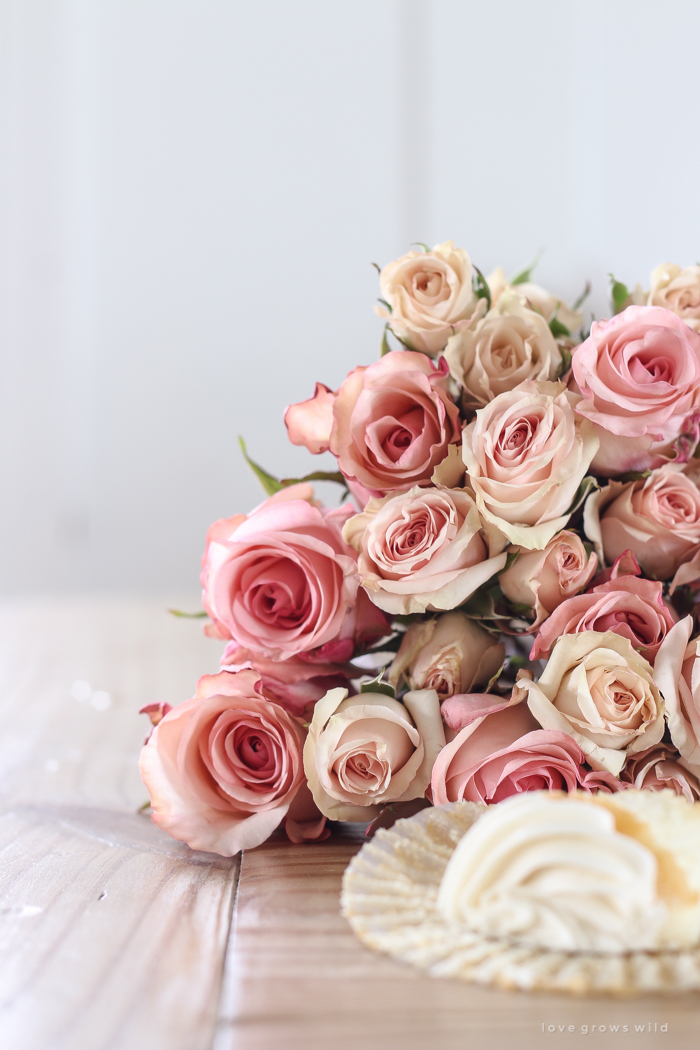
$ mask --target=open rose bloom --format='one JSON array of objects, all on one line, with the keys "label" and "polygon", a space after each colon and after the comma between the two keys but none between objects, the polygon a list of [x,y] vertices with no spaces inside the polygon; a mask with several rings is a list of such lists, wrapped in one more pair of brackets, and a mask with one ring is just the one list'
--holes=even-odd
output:
[{"label": "open rose bloom", "polygon": [[[499,267],[485,279],[465,250],[448,241],[429,250],[413,250],[381,269],[379,313],[385,324],[379,359],[365,358],[343,378],[329,366],[313,391],[299,389],[283,415],[289,441],[330,462],[284,482],[252,463],[267,493],[258,507],[214,522],[205,539],[201,578],[206,634],[222,643],[219,674],[203,675],[192,699],[155,698],[143,708],[153,726],[140,763],[156,825],[193,847],[229,855],[256,846],[277,830],[296,843],[322,842],[337,821],[362,822],[373,830],[422,807],[464,799],[490,805],[530,791],[584,792],[669,791],[700,802],[700,439],[700,283],[698,266],[662,265],[653,272],[650,287],[616,298],[617,315],[589,325],[583,310],[531,281],[529,270],[510,280]],[[342,493],[337,506],[322,506],[310,482],[338,482]]]}]

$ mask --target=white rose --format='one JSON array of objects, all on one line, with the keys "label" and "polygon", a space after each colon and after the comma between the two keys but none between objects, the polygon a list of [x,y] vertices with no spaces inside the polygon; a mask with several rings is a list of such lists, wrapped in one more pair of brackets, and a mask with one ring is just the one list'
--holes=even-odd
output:
[{"label": "white rose", "polygon": [[683,268],[671,263],[666,263],[658,267],[652,272],[650,288],[647,301],[649,305],[661,306],[670,310],[696,331],[700,332],[700,265],[694,265]]}]

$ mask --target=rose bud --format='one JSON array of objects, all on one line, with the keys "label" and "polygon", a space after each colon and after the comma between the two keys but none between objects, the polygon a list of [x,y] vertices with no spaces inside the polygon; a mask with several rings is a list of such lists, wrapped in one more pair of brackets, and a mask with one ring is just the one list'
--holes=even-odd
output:
[{"label": "rose bud", "polygon": [[416,622],[408,627],[396,656],[388,672],[388,679],[395,687],[404,680],[410,690],[435,689],[441,703],[455,694],[469,693],[477,685],[486,685],[502,665],[505,655],[505,646],[463,613],[455,610],[440,617]]},{"label": "rose bud", "polygon": [[595,573],[599,561],[595,552],[588,555],[581,540],[574,531],[562,530],[540,551],[521,551],[513,564],[499,576],[499,584],[504,595],[511,602],[534,609],[535,615],[533,629],[544,620],[563,602],[585,588]]}]

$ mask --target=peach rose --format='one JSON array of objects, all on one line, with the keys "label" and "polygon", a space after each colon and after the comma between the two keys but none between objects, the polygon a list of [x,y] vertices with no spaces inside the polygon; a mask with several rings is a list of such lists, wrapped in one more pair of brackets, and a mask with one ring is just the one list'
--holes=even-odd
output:
[{"label": "peach rose", "polygon": [[202,567],[203,604],[212,621],[211,633],[269,658],[280,659],[314,649],[338,638],[354,603],[359,583],[355,555],[342,538],[341,528],[355,509],[349,504],[335,510],[321,509],[312,503],[313,489],[305,483],[284,489],[262,503],[252,513],[217,522],[209,529]]},{"label": "peach rose", "polygon": [[529,550],[542,550],[569,520],[571,503],[597,449],[597,440],[589,423],[576,417],[573,408],[575,397],[558,384],[527,381],[515,390],[501,394],[476,413],[476,419],[465,428],[463,436],[463,457],[480,514],[492,527],[492,548],[501,549],[509,542]]},{"label": "peach rose", "polygon": [[584,768],[585,755],[572,737],[561,731],[542,730],[526,706],[519,704],[480,718],[465,727],[442,750],[435,761],[431,781],[432,798],[436,805],[462,800],[490,804],[525,791],[548,790],[619,790],[620,785],[611,774],[592,773]]},{"label": "peach rose", "polygon": [[365,511],[348,520],[343,537],[359,552],[358,568],[362,585],[376,605],[393,615],[452,609],[461,604],[506,564],[505,552],[489,559],[481,531],[481,522],[474,501],[467,491],[455,489],[414,487],[407,492],[370,501]]},{"label": "peach rose", "polygon": [[501,296],[515,294],[527,305],[542,315],[547,322],[555,318],[572,334],[581,328],[584,316],[582,311],[574,311],[562,300],[553,295],[540,286],[529,281],[513,285],[509,283],[502,268],[497,267],[487,278],[492,300],[492,307],[500,304]]},{"label": "peach rose", "polygon": [[649,305],[667,308],[697,332],[700,332],[700,265],[692,265],[684,268],[672,263],[666,263],[658,267],[652,272],[648,300]]},{"label": "peach rose", "polygon": [[302,761],[303,729],[285,710],[262,695],[260,677],[250,670],[201,677],[195,697],[172,709],[160,720],[141,753],[140,770],[151,800],[153,822],[175,838],[185,842],[192,848],[229,856],[261,844],[283,820],[304,780]]},{"label": "peach rose", "polygon": [[[584,399],[577,404],[576,411],[594,424],[600,440],[600,447],[593,461],[594,473],[609,475],[658,467],[674,455],[673,445],[680,436],[697,430],[697,419],[693,418],[700,408],[700,336],[669,311],[658,307],[631,306],[608,321],[593,324],[590,336],[572,354],[573,373]],[[686,449],[683,454],[685,459],[691,453]]]},{"label": "peach rose", "polygon": [[549,655],[555,643],[561,636],[590,631],[602,633],[609,631],[628,639],[633,646],[652,663],[665,637],[676,621],[675,615],[663,601],[662,584],[630,575],[619,577],[595,587],[590,592],[567,599],[542,625],[531,650],[530,659],[535,660]]},{"label": "peach rose", "polygon": [[287,428],[289,440],[292,444],[305,447],[313,454],[319,454],[329,450],[333,416],[333,406],[337,394],[321,383],[316,382],[314,396],[308,400],[288,406],[284,415],[284,421]]},{"label": "peach rose", "polygon": [[697,775],[689,768],[673,749],[661,743],[643,752],[630,756],[621,775],[622,781],[638,789],[657,791],[669,789],[686,798],[690,804],[700,799],[700,782]]},{"label": "peach rose", "polygon": [[696,774],[700,775],[700,639],[689,640],[693,627],[693,618],[689,615],[675,625],[666,637],[658,653],[654,670],[655,678],[665,700],[666,714],[671,740],[686,763],[690,764]]},{"label": "peach rose", "polygon": [[438,368],[422,354],[406,351],[396,351],[388,354],[371,366],[354,369],[342,384],[333,407],[334,420],[330,440],[330,447],[343,474],[352,482],[358,482],[375,495],[407,487],[417,482],[428,481],[436,467],[447,457],[450,444],[459,440],[461,431],[458,410],[448,392],[447,366],[442,358]]},{"label": "peach rose", "polygon": [[389,308],[376,307],[377,314],[387,320],[393,332],[413,349],[434,356],[442,350],[451,335],[469,325],[485,306],[485,301],[477,299],[472,287],[472,264],[464,249],[456,249],[452,241],[435,246],[432,251],[411,251],[383,268],[380,275],[380,287],[383,298]]},{"label": "peach rose", "polygon": [[567,733],[575,739],[592,767],[619,775],[627,756],[660,742],[664,731],[664,703],[647,661],[633,649],[628,639],[611,632],[601,633],[588,631],[578,634],[566,635],[559,639],[538,682],[521,680],[519,684],[528,691],[528,706],[542,727]]},{"label": "peach rose", "polygon": [[388,681],[396,687],[404,680],[410,690],[435,689],[441,703],[455,694],[469,693],[475,685],[486,685],[502,665],[505,655],[505,646],[463,613],[455,610],[439,617],[418,621],[409,626],[388,672]]},{"label": "peach rose", "polygon": [[434,690],[408,691],[401,703],[383,694],[367,692],[348,699],[346,689],[334,689],[316,705],[304,750],[304,765],[314,800],[322,813],[334,820],[369,821],[378,815],[384,804],[409,801],[423,796],[428,785],[435,758],[444,744],[444,733],[437,694]]},{"label": "peach rose", "polygon": [[584,528],[588,537],[609,564],[626,550],[630,550],[646,574],[661,580],[669,580],[684,563],[690,560],[700,546],[700,493],[695,483],[673,464],[654,470],[647,478],[625,484],[614,482],[590,496],[587,501],[584,516]]},{"label": "peach rose", "polygon": [[472,328],[466,329],[452,336],[446,345],[445,356],[453,378],[461,388],[461,400],[464,408],[480,408],[501,393],[511,390],[527,379],[548,381],[556,378],[562,363],[561,352],[543,316],[526,307],[518,295],[511,293],[502,295],[497,306]]},{"label": "peach rose", "polygon": [[[563,529],[540,551],[521,551],[513,564],[499,576],[499,584],[504,595],[510,602],[533,609],[535,613],[534,629],[568,598],[573,596],[586,587],[596,571],[598,560],[596,553],[588,554],[579,536],[573,532]],[[511,549],[509,553],[520,549],[516,547]]]}]

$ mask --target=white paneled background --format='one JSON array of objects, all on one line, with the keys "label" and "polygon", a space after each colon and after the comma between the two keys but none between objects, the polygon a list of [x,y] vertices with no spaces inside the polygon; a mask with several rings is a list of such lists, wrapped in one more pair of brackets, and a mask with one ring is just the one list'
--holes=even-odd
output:
[{"label": "white paneled background", "polygon": [[353,366],[375,359],[382,325],[372,312],[378,284],[370,262],[386,263],[413,242],[455,239],[485,271],[500,263],[512,273],[543,249],[538,280],[572,298],[590,277],[596,315],[606,313],[607,271],[633,283],[661,261],[696,262],[700,257],[700,138],[698,64],[700,4],[692,0],[331,0],[0,0],[0,591],[88,588],[158,589],[194,587],[207,523],[253,506],[262,494],[238,453],[237,436],[244,433],[252,455],[281,475],[320,466],[285,440],[284,405],[310,395],[316,377],[335,387]]}]

